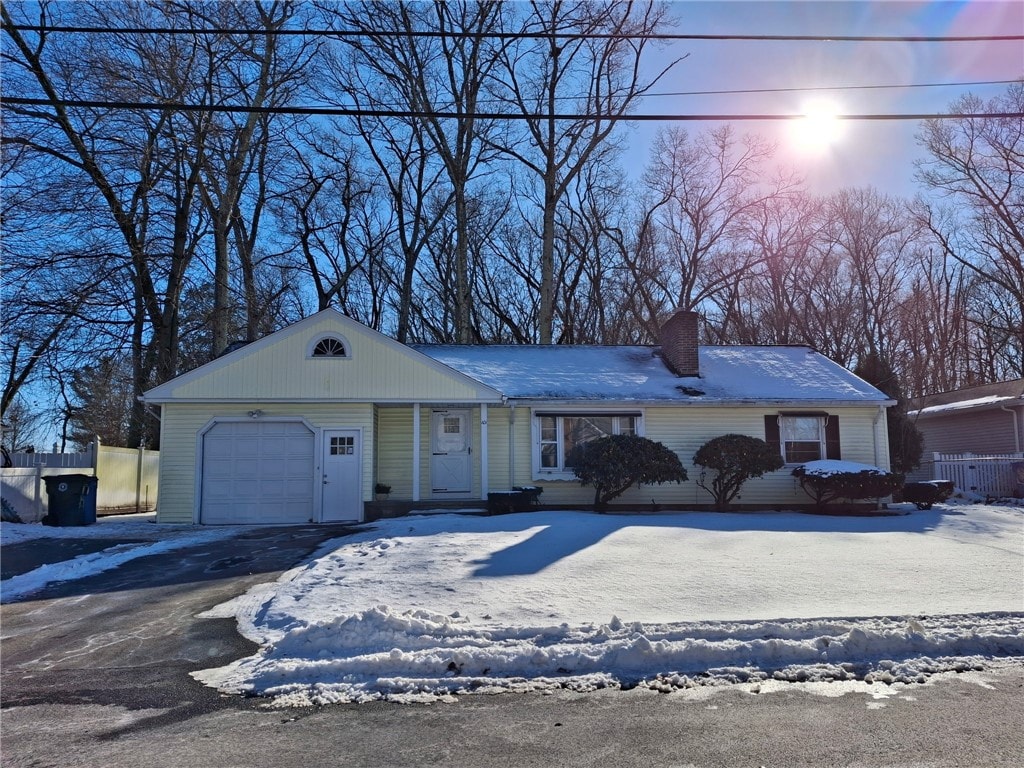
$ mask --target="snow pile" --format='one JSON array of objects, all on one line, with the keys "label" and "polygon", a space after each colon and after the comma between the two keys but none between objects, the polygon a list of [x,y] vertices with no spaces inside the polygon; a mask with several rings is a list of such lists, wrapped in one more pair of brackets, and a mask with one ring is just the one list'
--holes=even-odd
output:
[{"label": "snow pile", "polygon": [[815,681],[918,682],[937,672],[983,668],[993,658],[1024,657],[1024,532],[1021,511],[994,506],[943,507],[887,518],[825,518],[794,513],[629,515],[544,512],[483,518],[443,515],[382,521],[362,534],[337,541],[332,551],[203,615],[238,618],[241,633],[263,646],[259,653],[223,668],[197,672],[194,677],[225,692],[263,695],[282,706],[387,700],[404,702],[443,699],[466,693],[645,686],[664,691],[699,686],[778,680]]},{"label": "snow pile", "polygon": [[843,620],[829,619],[734,623],[714,622],[660,624],[624,623],[616,618],[602,625],[526,627],[475,626],[463,618],[413,611],[398,614],[383,606],[323,623],[294,629],[263,653],[222,669],[195,673],[196,678],[225,692],[273,696],[278,706],[363,702],[380,698],[403,702],[426,701],[458,694],[567,689],[578,691],[645,685],[662,691],[699,686],[770,680],[821,681],[861,679],[868,682],[923,682],[932,673],[984,668],[985,656],[1024,656],[1024,616],[1005,614],[910,619],[888,618]]},{"label": "snow pile", "polygon": [[801,465],[802,473],[810,476],[827,477],[837,474],[852,473],[867,473],[877,475],[886,475],[890,473],[876,466],[855,462],[843,460],[826,459],[807,462]]}]

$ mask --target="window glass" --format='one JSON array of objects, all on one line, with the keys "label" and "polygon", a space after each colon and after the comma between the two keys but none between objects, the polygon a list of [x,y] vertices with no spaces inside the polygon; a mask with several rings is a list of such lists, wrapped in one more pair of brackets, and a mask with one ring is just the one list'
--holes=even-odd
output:
[{"label": "window glass", "polygon": [[330,455],[354,455],[354,437],[330,437]]},{"label": "window glass", "polygon": [[556,417],[550,416],[540,417],[540,436],[541,448],[540,467],[547,469],[558,469],[558,421]]},{"label": "window glass", "polygon": [[786,463],[801,463],[818,460],[824,458],[824,420],[820,417],[780,416],[779,423],[783,454]]},{"label": "window glass", "polygon": [[346,351],[343,343],[337,339],[332,337],[328,337],[318,341],[313,350],[313,357],[346,357]]},{"label": "window glass", "polygon": [[564,455],[563,466],[570,467],[569,459],[571,451],[577,446],[609,435],[614,434],[613,416],[581,416],[579,417],[566,417],[562,420],[564,424],[563,435]]},{"label": "window glass", "polygon": [[568,458],[576,446],[610,435],[620,434],[633,435],[639,434],[641,417],[637,416],[594,414],[568,414],[564,415],[544,415],[537,418],[540,448],[539,453],[538,469],[556,472],[570,472],[571,468]]}]

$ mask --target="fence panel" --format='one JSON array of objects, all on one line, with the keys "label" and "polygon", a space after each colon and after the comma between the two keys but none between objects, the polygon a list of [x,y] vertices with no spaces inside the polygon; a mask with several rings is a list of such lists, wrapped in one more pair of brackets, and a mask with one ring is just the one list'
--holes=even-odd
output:
[{"label": "fence panel", "polygon": [[934,456],[934,478],[951,480],[958,489],[988,496],[1013,496],[1017,490],[1017,475],[1013,467],[1024,458],[1024,453],[977,456],[970,454],[936,454]]},{"label": "fence panel", "polygon": [[[12,467],[2,469],[2,496],[26,522],[39,521],[47,512],[47,497],[42,477],[51,475],[80,473],[98,476],[96,505],[99,512],[153,511],[156,507],[158,491],[159,452],[99,445],[97,450],[71,454],[49,453],[20,453],[11,455]],[[93,462],[94,452],[99,461]]]},{"label": "fence panel", "polygon": [[0,469],[0,495],[16,511],[23,522],[39,522],[48,512],[48,497],[42,477],[66,474],[81,474],[80,468],[38,467],[17,467]]},{"label": "fence panel", "polygon": [[93,464],[92,452],[72,453],[40,453],[14,453],[10,455],[12,466],[16,468],[32,468],[40,466],[50,468],[92,468]]},{"label": "fence panel", "polygon": [[125,510],[152,511],[156,506],[158,481],[159,452],[101,446],[95,475],[100,478],[97,493],[97,507],[106,510]]}]

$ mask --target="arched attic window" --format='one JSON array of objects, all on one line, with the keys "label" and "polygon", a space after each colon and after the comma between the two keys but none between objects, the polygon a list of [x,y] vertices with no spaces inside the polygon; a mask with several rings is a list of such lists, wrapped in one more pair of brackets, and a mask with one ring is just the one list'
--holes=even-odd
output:
[{"label": "arched attic window", "polygon": [[343,338],[335,335],[329,335],[318,338],[312,345],[310,352],[310,356],[314,358],[337,359],[341,359],[350,357],[349,346]]}]

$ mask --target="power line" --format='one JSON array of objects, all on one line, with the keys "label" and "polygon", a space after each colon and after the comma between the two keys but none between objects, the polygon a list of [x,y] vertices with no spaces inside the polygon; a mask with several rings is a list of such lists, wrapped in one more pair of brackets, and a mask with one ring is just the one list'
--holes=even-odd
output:
[{"label": "power line", "polygon": [[365,37],[497,39],[502,40],[528,39],[557,40],[617,39],[683,41],[851,42],[910,43],[1010,42],[1024,40],[1024,35],[923,36],[917,35],[812,35],[632,33],[513,32],[494,32],[366,30],[233,28],[206,28],[138,27],[49,26],[25,24],[3,25],[3,28],[20,31],[92,34],[115,33],[134,34],[189,35],[201,34],[263,36],[269,35],[290,36],[326,36],[342,38]]},{"label": "power line", "polygon": [[[22,106],[55,106],[84,108],[208,112],[373,117],[504,120],[603,120],[617,122],[642,121],[681,122],[694,121],[785,121],[805,118],[803,114],[617,114],[613,115],[589,114],[479,112],[467,113],[413,110],[291,106],[287,107],[263,107],[141,102],[72,100],[51,101],[39,98],[10,97],[0,99],[0,103]],[[980,113],[903,113],[834,115],[835,119],[850,121],[884,121],[953,119],[1024,118],[1023,112],[984,112]]]},{"label": "power line", "polygon": [[[822,86],[787,87],[768,88],[665,92],[648,92],[645,97],[660,96],[736,95],[740,94],[806,92],[852,90],[893,89],[905,89],[978,86],[989,85],[1003,85],[1019,82],[1019,79],[1003,80],[929,83],[905,84],[879,84]],[[585,97],[563,97],[567,98],[587,98]]]}]

